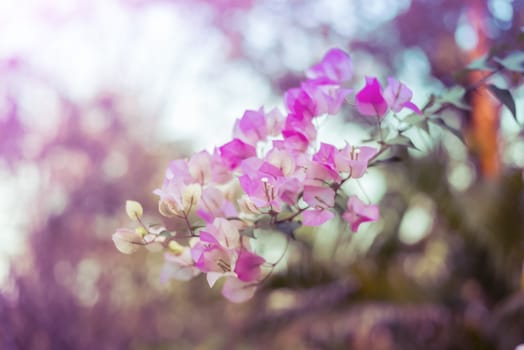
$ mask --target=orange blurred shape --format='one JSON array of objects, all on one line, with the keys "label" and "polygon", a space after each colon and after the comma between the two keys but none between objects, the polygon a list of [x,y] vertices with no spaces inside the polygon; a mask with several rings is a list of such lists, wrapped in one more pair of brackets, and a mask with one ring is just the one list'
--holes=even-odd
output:
[{"label": "orange blurred shape", "polygon": [[[472,92],[471,99],[471,123],[468,131],[472,144],[473,151],[477,154],[479,161],[482,174],[488,178],[496,178],[500,171],[500,162],[498,144],[498,137],[500,110],[499,106],[492,97],[486,86],[481,85]],[[484,27],[487,14],[486,3],[484,0],[470,0],[470,5],[467,13],[469,21],[477,36],[477,45],[471,50],[466,53],[468,61],[470,62],[481,57],[487,53],[489,46]],[[485,78],[490,72],[472,71],[469,76],[469,80],[473,84]]]}]

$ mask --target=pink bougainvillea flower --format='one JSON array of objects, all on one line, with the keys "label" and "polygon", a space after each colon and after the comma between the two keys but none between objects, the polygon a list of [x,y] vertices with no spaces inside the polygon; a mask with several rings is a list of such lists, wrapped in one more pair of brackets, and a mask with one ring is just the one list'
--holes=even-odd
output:
[{"label": "pink bougainvillea flower", "polygon": [[219,150],[215,148],[215,149],[211,157],[211,182],[215,184],[222,184],[226,183],[232,179],[233,175],[229,167],[229,164],[225,162],[221,155]]},{"label": "pink bougainvillea flower", "polygon": [[388,85],[384,91],[383,96],[391,110],[396,113],[400,112],[404,107],[408,108],[412,110],[419,115],[423,113],[420,110],[416,105],[411,102],[411,99],[413,94],[411,90],[404,84],[394,78],[390,77],[388,80]]},{"label": "pink bougainvillea flower", "polygon": [[159,206],[159,210],[161,214],[168,217],[184,215],[196,207],[201,197],[201,184],[193,183],[186,185],[177,178],[167,179],[166,177],[162,187],[152,192],[160,197]]},{"label": "pink bougainvillea flower", "polygon": [[234,302],[242,302],[252,297],[255,291],[257,282],[261,274],[261,266],[265,261],[263,258],[248,250],[249,246],[243,239],[238,230],[238,226],[232,222],[218,217],[212,224],[208,224],[204,230],[200,232],[199,241],[191,249],[191,255],[197,268],[201,271],[207,273],[207,280],[211,288],[219,278],[226,277],[222,293],[225,297]]},{"label": "pink bougainvillea flower", "polygon": [[264,112],[262,108],[257,111],[248,110],[244,112],[242,118],[237,120],[234,127],[233,137],[239,139],[246,143],[251,145],[256,146],[257,142],[265,140],[267,137],[268,131],[266,122],[266,118]]},{"label": "pink bougainvillea flower", "polygon": [[278,108],[274,108],[266,114],[266,121],[268,133],[269,136],[276,136],[280,135],[285,123],[285,117],[280,111]]},{"label": "pink bougainvillea flower", "polygon": [[[243,175],[239,177],[239,181],[242,188],[252,201],[255,206],[259,209],[265,209],[269,208],[277,212],[281,211],[282,203],[293,204],[297,197],[301,189],[300,185],[296,179],[284,177],[281,169],[269,163],[255,158],[245,161],[242,165]],[[260,163],[256,165],[257,159]]]},{"label": "pink bougainvillea flower", "polygon": [[332,188],[325,186],[316,186],[306,185],[304,187],[303,198],[306,203],[311,207],[316,208],[332,208],[335,203],[335,192]]},{"label": "pink bougainvillea flower", "polygon": [[318,116],[326,114],[334,115],[339,112],[346,98],[352,91],[351,89],[345,89],[338,85],[330,84],[323,84],[317,81],[307,81],[302,83],[300,88],[290,89],[286,94],[286,104],[290,113],[297,115],[301,118],[311,119]]},{"label": "pink bougainvillea flower", "polygon": [[313,102],[313,106],[312,108],[314,116],[319,116],[325,114],[333,115],[339,112],[346,98],[353,90],[343,88],[337,85],[321,84],[315,81],[307,81],[302,84],[301,87],[310,97]]},{"label": "pink bougainvillea flower", "polygon": [[299,132],[306,137],[309,142],[315,141],[317,134],[317,130],[313,123],[311,118],[298,114],[289,114],[287,118],[286,118],[284,131],[292,131]]},{"label": "pink bougainvillea flower", "polygon": [[302,133],[298,131],[294,130],[282,130],[283,140],[277,140],[273,141],[273,146],[278,149],[285,149],[290,151],[299,152],[306,152],[309,146],[310,140]]},{"label": "pink bougainvillea flower", "polygon": [[309,79],[325,81],[332,83],[342,83],[350,80],[352,76],[352,63],[348,54],[340,49],[334,48],[327,52],[321,61],[309,69],[306,73],[306,75]]},{"label": "pink bougainvillea flower", "polygon": [[206,151],[202,151],[192,155],[187,164],[188,170],[193,180],[203,185],[207,183],[211,180],[212,174],[212,156]]},{"label": "pink bougainvillea flower", "polygon": [[212,223],[216,217],[226,218],[231,217],[236,217],[238,213],[235,207],[232,202],[226,199],[224,192],[214,187],[206,187],[202,192],[201,199],[199,203],[197,212],[199,216],[203,218],[207,223]]},{"label": "pink bougainvillea flower", "polygon": [[321,142],[318,152],[313,155],[313,160],[318,163],[322,164],[331,168],[331,169],[335,169],[335,155],[337,151],[336,147],[330,144],[325,143]]},{"label": "pink bougainvillea flower", "polygon": [[241,303],[247,301],[253,297],[257,287],[257,284],[252,282],[245,282],[240,280],[234,276],[230,276],[226,278],[222,291],[222,295],[227,299],[232,302],[237,303]]},{"label": "pink bougainvillea flower", "polygon": [[283,176],[281,169],[270,163],[262,159],[255,157],[244,160],[242,163],[241,168],[243,173],[255,178],[259,179],[263,181],[263,179],[277,179]]},{"label": "pink bougainvillea flower", "polygon": [[261,273],[261,266],[265,261],[265,259],[258,255],[245,249],[241,249],[238,254],[236,262],[234,271],[237,275],[238,279],[245,282],[255,281],[260,279]]},{"label": "pink bougainvillea flower", "polygon": [[305,181],[304,179],[305,184],[310,185],[323,186],[330,183],[335,183],[341,180],[340,176],[337,171],[330,167],[315,161],[310,161],[307,167]]},{"label": "pink bougainvillea flower", "polygon": [[309,226],[319,226],[334,217],[334,215],[329,209],[333,207],[335,203],[335,192],[332,188],[325,186],[315,186],[308,185],[304,186],[303,197],[304,201],[312,208],[307,210],[303,214],[303,224]]},{"label": "pink bougainvillea flower", "polygon": [[378,206],[374,205],[367,205],[360,200],[357,196],[350,196],[348,199],[346,211],[343,214],[343,218],[349,223],[350,227],[353,232],[357,232],[360,224],[367,222],[373,222],[378,220],[379,216],[379,210]]},{"label": "pink bougainvillea flower", "polygon": [[319,226],[332,219],[336,215],[328,209],[320,208],[317,209],[309,209],[303,212],[302,223],[306,226]]},{"label": "pink bougainvillea flower", "polygon": [[307,118],[311,119],[316,116],[316,107],[315,103],[309,94],[304,90],[300,88],[293,88],[286,91],[284,98],[285,105],[290,113],[297,115],[302,117],[300,118]]},{"label": "pink bougainvillea flower", "polygon": [[359,178],[363,176],[367,169],[369,161],[377,154],[378,150],[372,147],[366,146],[356,147],[347,145],[342,149],[335,153],[334,159],[337,171],[342,172],[349,173],[352,178]]},{"label": "pink bougainvillea flower", "polygon": [[188,163],[185,159],[178,159],[170,162],[165,174],[165,180],[172,180],[176,178],[178,183],[188,184],[194,182],[194,181],[189,170]]},{"label": "pink bougainvillea flower", "polygon": [[233,139],[233,140],[225,144],[219,148],[221,156],[224,162],[230,169],[234,169],[245,159],[256,156],[256,148],[253,146],[244,142],[239,139]]},{"label": "pink bougainvillea flower", "polygon": [[388,105],[386,101],[383,96],[381,86],[379,82],[376,78],[366,77],[366,84],[356,95],[356,106],[358,111],[363,115],[368,116],[372,116],[383,117],[386,113],[388,109]]},{"label": "pink bougainvillea flower", "polygon": [[200,270],[196,267],[191,255],[190,249],[180,246],[181,249],[175,252],[169,252],[164,255],[164,265],[161,272],[161,282],[166,283],[169,279],[174,279],[182,281],[187,281],[200,274]]},{"label": "pink bougainvillea flower", "polygon": [[233,136],[248,144],[255,146],[258,142],[266,140],[268,136],[278,136],[283,128],[285,122],[285,118],[276,107],[266,114],[263,107],[257,111],[247,110],[241,118],[237,120],[234,127]]},{"label": "pink bougainvillea flower", "polygon": [[206,225],[205,229],[200,232],[199,240],[191,249],[191,253],[192,257],[195,262],[195,266],[203,272],[213,272],[224,273],[233,271],[236,254],[236,249],[241,248],[241,237],[237,227],[234,223],[223,218],[216,218],[212,224]]},{"label": "pink bougainvillea flower", "polygon": [[268,162],[276,167],[281,170],[282,174],[285,176],[290,176],[295,174],[297,166],[296,158],[293,153],[288,150],[284,149],[272,148],[267,154],[265,158],[267,162]]}]

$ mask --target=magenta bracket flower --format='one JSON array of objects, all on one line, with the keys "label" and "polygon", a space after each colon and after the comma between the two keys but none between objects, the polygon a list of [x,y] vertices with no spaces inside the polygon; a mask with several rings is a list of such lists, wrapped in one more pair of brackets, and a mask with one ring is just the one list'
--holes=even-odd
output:
[{"label": "magenta bracket flower", "polygon": [[418,114],[422,114],[419,108],[411,102],[411,100],[413,93],[407,86],[394,78],[388,78],[388,85],[383,92],[382,88],[377,78],[366,77],[366,85],[356,94],[356,105],[357,109],[362,115],[369,116],[375,116],[380,118],[384,117],[388,110],[389,109],[396,113],[400,112],[404,108],[410,109]]},{"label": "magenta bracket flower", "polygon": [[356,105],[357,109],[362,115],[367,116],[373,116],[381,118],[386,114],[388,109],[388,105],[383,95],[381,86],[377,78],[366,77],[366,84],[356,95]]}]

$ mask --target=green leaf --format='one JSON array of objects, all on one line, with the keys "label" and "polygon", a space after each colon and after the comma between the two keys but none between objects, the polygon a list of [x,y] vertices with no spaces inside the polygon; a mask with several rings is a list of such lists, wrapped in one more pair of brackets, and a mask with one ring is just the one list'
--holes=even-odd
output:
[{"label": "green leaf", "polygon": [[503,59],[497,57],[493,59],[507,69],[511,71],[519,72],[524,73],[524,51],[518,51],[510,54]]},{"label": "green leaf", "polygon": [[458,138],[462,143],[466,144],[464,137],[461,132],[461,131],[454,128],[446,124],[444,120],[440,118],[435,118],[437,119],[430,119],[430,121],[444,129],[448,131]]},{"label": "green leaf", "polygon": [[246,236],[252,238],[256,238],[254,232],[254,227],[247,227],[247,228],[240,230],[239,233],[244,236]]},{"label": "green leaf", "polygon": [[518,124],[518,120],[516,114],[516,106],[513,98],[510,91],[509,90],[500,88],[492,84],[488,84],[488,87],[490,91],[494,94],[497,99],[509,109]]},{"label": "green leaf", "polygon": [[158,236],[163,236],[167,238],[169,238],[173,236],[173,232],[165,230],[164,230],[159,233],[158,232]]},{"label": "green leaf", "polygon": [[464,96],[466,91],[463,87],[459,86],[455,86],[449,90],[443,95],[440,98],[440,102],[445,103],[451,104],[461,109],[467,110],[471,109],[469,105],[467,105],[464,101]]},{"label": "green leaf", "polygon": [[294,231],[302,225],[299,222],[295,221],[285,221],[287,222],[277,223],[274,228],[281,232],[290,237],[293,238],[295,237],[294,232]]},{"label": "green leaf", "polygon": [[484,56],[470,63],[466,68],[468,70],[480,70],[487,71],[494,70],[494,69],[491,65],[490,67],[488,60],[488,56]]},{"label": "green leaf", "polygon": [[[403,122],[416,129],[420,130],[428,135],[429,135],[428,118],[423,115],[419,115],[415,113],[413,113],[404,118],[402,121]],[[407,127],[405,130],[409,129],[409,127]]]},{"label": "green leaf", "polygon": [[392,157],[386,158],[384,159],[376,160],[371,164],[367,167],[371,167],[383,164],[388,164],[401,162],[402,160],[402,158],[398,156],[394,156]]},{"label": "green leaf", "polygon": [[430,136],[429,126],[428,124],[428,120],[426,119],[421,123],[416,125],[416,127],[420,128],[422,130],[429,136]]},{"label": "green leaf", "polygon": [[[347,205],[348,197],[345,193],[337,192],[335,199],[335,204],[334,208],[339,215],[340,215],[347,209]],[[368,167],[372,166],[372,164],[371,163]]]},{"label": "green leaf", "polygon": [[412,142],[409,138],[403,135],[399,135],[387,141],[388,144],[393,145],[403,146],[419,150]]},{"label": "green leaf", "polygon": [[415,125],[423,122],[426,118],[422,115],[416,114],[417,113],[412,113],[404,118],[402,121],[403,122],[410,125]]}]

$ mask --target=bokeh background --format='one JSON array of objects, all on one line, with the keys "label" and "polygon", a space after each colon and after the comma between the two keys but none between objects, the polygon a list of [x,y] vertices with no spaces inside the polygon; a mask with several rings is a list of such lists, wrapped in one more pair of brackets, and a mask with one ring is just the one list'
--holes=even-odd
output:
[{"label": "bokeh background", "polygon": [[[281,92],[299,83],[304,70],[335,45],[351,53],[357,83],[366,75],[396,76],[414,90],[414,101],[422,106],[432,93],[444,93],[449,86],[470,84],[476,80],[463,67],[490,50],[500,53],[524,49],[524,2],[517,0],[64,0],[2,0],[0,4],[0,349],[464,349],[512,349],[524,341],[524,297],[521,293],[524,252],[524,193],[523,189],[524,143],[519,122],[524,123],[522,75],[514,74],[496,82],[510,86],[517,103],[517,122],[494,99],[483,101],[468,96],[473,111],[446,110],[441,117],[463,134],[467,146],[453,135],[433,128],[428,135],[410,134],[418,149],[403,153],[404,163],[372,168],[363,186],[372,200],[381,203],[382,220],[356,235],[345,234],[337,224],[302,233],[285,258],[285,267],[274,275],[250,303],[231,305],[201,280],[160,284],[161,254],[150,251],[127,257],[117,252],[110,238],[116,227],[128,225],[123,208],[126,199],[140,200],[153,221],[157,201],[152,192],[160,184],[167,161],[227,142],[234,121],[246,110],[281,105]],[[366,138],[370,130],[349,105],[338,120],[326,124],[321,135],[357,143]],[[484,129],[475,122],[479,107],[490,116]]]}]

